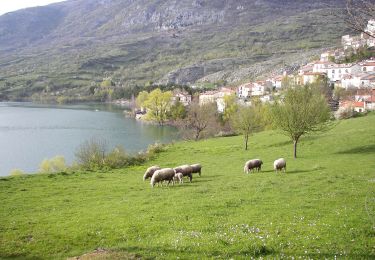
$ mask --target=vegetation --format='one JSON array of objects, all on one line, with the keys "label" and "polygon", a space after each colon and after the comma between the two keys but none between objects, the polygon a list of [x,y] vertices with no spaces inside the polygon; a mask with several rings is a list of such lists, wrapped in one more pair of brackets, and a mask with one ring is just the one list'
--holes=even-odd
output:
[{"label": "vegetation", "polygon": [[182,120],[181,124],[184,132],[183,135],[188,139],[193,139],[196,141],[205,136],[210,136],[210,132],[216,129],[217,131],[218,122],[218,118],[217,107],[216,103],[209,103],[200,105],[196,100],[190,106],[187,114],[186,119]]},{"label": "vegetation", "polygon": [[62,156],[55,156],[54,158],[48,159],[43,160],[39,166],[39,172],[44,173],[64,172],[67,168],[66,161],[65,163],[65,158]]},{"label": "vegetation", "polygon": [[231,124],[235,131],[239,134],[243,135],[244,138],[245,150],[248,150],[248,146],[249,136],[254,133],[259,131],[263,129],[265,116],[264,109],[261,103],[256,103],[251,106],[243,106],[239,107],[238,111],[232,116],[231,120]]},{"label": "vegetation", "polygon": [[308,85],[302,86],[295,85],[297,86],[287,88],[283,99],[273,104],[270,110],[272,119],[275,127],[281,130],[293,141],[294,147],[294,158],[297,158],[297,146],[301,136],[326,129],[326,124],[330,117],[330,110],[326,100],[319,90]]},{"label": "vegetation", "polygon": [[[344,120],[335,128],[318,136],[307,137],[299,146],[304,156],[295,161],[288,147],[288,138],[274,131],[256,133],[249,143],[252,149],[248,151],[241,149],[242,137],[217,138],[196,142],[183,142],[175,144],[146,164],[107,172],[82,172],[0,178],[0,231],[0,258],[37,259],[63,259],[101,250],[109,258],[132,258],[195,259],[209,258],[222,259],[262,258],[367,259],[374,259],[374,212],[375,204],[374,181],[374,160],[375,146],[373,135],[375,128],[375,114],[370,114],[366,117]],[[148,182],[143,182],[142,177],[146,168],[155,164],[165,167],[198,162],[203,165],[202,177],[194,176],[193,182],[175,186],[151,188]],[[261,158],[264,163],[261,173],[244,175],[242,170],[244,162],[251,158]],[[275,175],[272,167],[273,160],[282,156],[288,161],[287,174]]]}]

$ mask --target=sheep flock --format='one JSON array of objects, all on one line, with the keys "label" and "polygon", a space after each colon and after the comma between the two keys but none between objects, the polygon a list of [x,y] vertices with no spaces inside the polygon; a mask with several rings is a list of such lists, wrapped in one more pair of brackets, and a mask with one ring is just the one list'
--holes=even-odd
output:
[{"label": "sheep flock", "polygon": [[[152,187],[159,185],[163,186],[163,183],[167,183],[167,187],[171,182],[173,186],[176,182],[180,184],[184,184],[184,177],[188,178],[191,183],[193,179],[193,174],[196,173],[201,176],[202,169],[202,165],[198,163],[190,165],[187,164],[178,166],[174,168],[162,168],[157,165],[152,166],[146,169],[143,178],[144,181],[149,178],[151,178],[150,183]],[[248,174],[255,171],[260,172],[263,164],[263,161],[260,159],[252,159],[245,162],[244,169],[244,173]],[[281,172],[286,172],[286,161],[283,157],[278,159],[273,162],[273,168],[276,173]]]}]

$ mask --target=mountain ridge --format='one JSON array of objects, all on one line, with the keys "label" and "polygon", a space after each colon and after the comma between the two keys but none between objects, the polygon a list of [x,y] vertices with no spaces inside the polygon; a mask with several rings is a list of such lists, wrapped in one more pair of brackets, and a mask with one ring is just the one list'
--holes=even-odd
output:
[{"label": "mountain ridge", "polygon": [[[191,84],[212,74],[223,75],[235,74],[241,68],[254,66],[258,63],[275,58],[280,63],[289,63],[288,57],[301,53],[310,53],[314,56],[317,49],[337,45],[340,36],[348,30],[327,14],[327,1],[294,1],[256,0],[252,1],[218,0],[212,1],[196,0],[192,1],[156,0],[152,1],[140,0],[96,0],[92,1],[80,0],[72,0],[43,7],[30,8],[0,16],[0,69],[4,72],[0,76],[0,89],[8,96],[20,96],[29,97],[34,93],[44,91],[47,84],[54,89],[64,89],[70,92],[85,93],[90,85],[98,83],[104,77],[109,76],[124,87],[151,81],[163,83]],[[245,78],[260,76],[256,74],[234,77],[229,83],[237,82]],[[186,76],[191,68],[195,68],[199,73],[193,77]],[[340,6],[342,1],[329,1],[332,6]],[[218,80],[227,80],[224,76]]]}]

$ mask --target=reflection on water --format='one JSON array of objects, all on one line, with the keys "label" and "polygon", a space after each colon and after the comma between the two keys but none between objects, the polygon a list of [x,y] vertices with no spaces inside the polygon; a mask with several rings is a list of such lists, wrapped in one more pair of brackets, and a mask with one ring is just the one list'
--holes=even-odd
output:
[{"label": "reflection on water", "polygon": [[35,172],[38,168],[38,164],[44,159],[59,155],[63,155],[69,163],[73,162],[75,151],[80,144],[89,139],[96,138],[105,139],[109,149],[121,144],[129,152],[136,152],[145,149],[148,145],[157,141],[165,143],[178,138],[176,129],[168,126],[161,127],[143,123],[124,116],[121,108],[115,105],[92,104],[86,105],[37,105],[29,103],[0,103],[0,176],[7,175],[12,169],[19,168],[27,172]]}]

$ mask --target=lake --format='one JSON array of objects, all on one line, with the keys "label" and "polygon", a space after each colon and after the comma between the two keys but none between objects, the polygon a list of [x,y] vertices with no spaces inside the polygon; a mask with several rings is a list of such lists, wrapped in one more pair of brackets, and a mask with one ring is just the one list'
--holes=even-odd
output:
[{"label": "lake", "polygon": [[93,138],[106,141],[108,150],[120,145],[128,152],[136,152],[146,149],[148,145],[157,142],[167,143],[178,138],[177,129],[167,126],[162,127],[140,122],[134,119],[125,117],[121,108],[115,105],[94,104],[53,106],[49,105],[37,105],[30,103],[0,103],[0,176],[6,176],[14,169],[20,169],[28,173],[36,172],[43,159],[51,158],[57,155],[63,155],[69,165],[75,160],[75,152],[82,143]]}]

